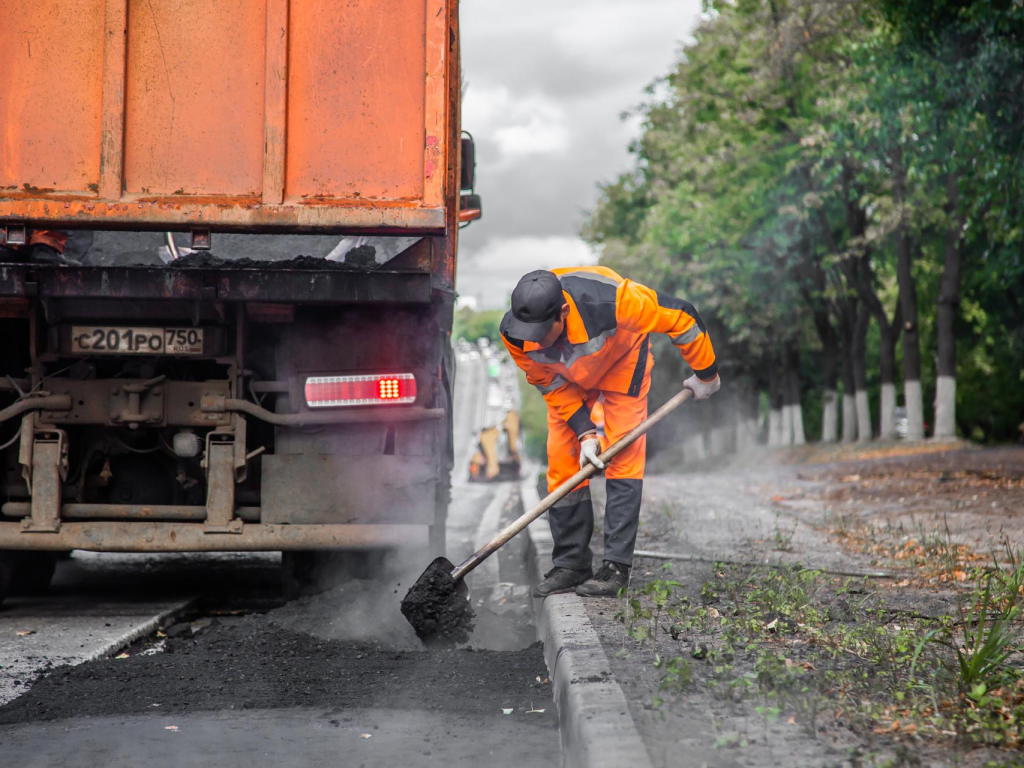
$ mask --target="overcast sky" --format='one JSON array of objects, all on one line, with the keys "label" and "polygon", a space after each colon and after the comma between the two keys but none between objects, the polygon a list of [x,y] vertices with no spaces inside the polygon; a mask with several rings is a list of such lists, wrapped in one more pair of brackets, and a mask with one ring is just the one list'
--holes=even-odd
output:
[{"label": "overcast sky", "polygon": [[462,75],[467,86],[463,104],[463,128],[473,133],[477,146],[477,192],[483,196],[484,218],[461,232],[458,293],[476,298],[481,308],[504,306],[517,279],[528,270],[594,262],[594,256],[578,236],[579,227],[596,202],[598,182],[609,181],[631,166],[628,143],[638,135],[639,119],[620,120],[620,115],[645,100],[644,87],[667,72],[698,21],[701,0],[461,0]]}]

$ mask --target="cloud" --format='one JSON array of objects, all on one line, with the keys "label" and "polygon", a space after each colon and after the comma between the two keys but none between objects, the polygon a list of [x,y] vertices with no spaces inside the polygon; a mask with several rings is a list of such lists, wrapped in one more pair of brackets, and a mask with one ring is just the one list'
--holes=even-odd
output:
[{"label": "cloud", "polygon": [[466,85],[462,124],[477,139],[477,191],[483,198],[484,218],[461,233],[459,291],[480,295],[482,307],[505,305],[509,291],[534,257],[526,246],[543,247],[542,266],[581,263],[590,253],[576,236],[596,202],[599,183],[611,181],[635,163],[627,148],[639,133],[641,121],[636,114],[623,121],[619,116],[651,98],[643,89],[667,73],[700,17],[700,0],[520,0],[498,4],[490,0],[461,0],[462,69]]},{"label": "cloud", "polygon": [[564,151],[568,148],[570,132],[566,122],[566,114],[556,101],[542,94],[528,94],[517,97],[507,87],[499,85],[474,89],[473,98],[465,98],[463,113],[463,125],[471,128],[474,135],[478,134],[496,147],[497,153],[484,153],[478,160],[478,165],[490,169],[499,169],[517,158],[532,155],[541,155]]},{"label": "cloud", "polygon": [[476,249],[461,247],[458,269],[458,289],[461,296],[473,296],[480,308],[507,307],[509,293],[523,274],[538,269],[549,269],[561,266],[588,265],[596,263],[596,255],[588,245],[576,237],[546,237],[525,236],[488,240],[484,246]]},{"label": "cloud", "polygon": [[504,126],[495,132],[495,139],[504,158],[511,159],[515,157],[537,154],[548,154],[563,150],[568,146],[569,133],[563,121],[555,115],[532,115],[525,124]]}]

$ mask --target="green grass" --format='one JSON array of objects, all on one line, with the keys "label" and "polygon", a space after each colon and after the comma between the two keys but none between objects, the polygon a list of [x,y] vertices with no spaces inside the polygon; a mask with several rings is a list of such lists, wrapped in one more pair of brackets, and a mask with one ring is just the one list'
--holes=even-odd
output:
[{"label": "green grass", "polygon": [[[1019,749],[1024,744],[1024,565],[1008,548],[1009,568],[973,569],[971,587],[962,591],[958,607],[944,615],[928,616],[918,612],[907,588],[850,578],[842,579],[810,569],[745,569],[714,566],[712,578],[687,590],[680,581],[662,579],[638,580],[622,596],[618,617],[625,629],[620,653],[634,663],[650,664],[660,681],[656,698],[663,704],[696,685],[733,704],[746,703],[769,724],[784,715],[813,737],[826,719],[838,727],[852,727],[870,740],[881,734],[911,750],[923,740],[966,751],[979,746]],[[697,639],[708,646],[707,661],[689,653]]]}]

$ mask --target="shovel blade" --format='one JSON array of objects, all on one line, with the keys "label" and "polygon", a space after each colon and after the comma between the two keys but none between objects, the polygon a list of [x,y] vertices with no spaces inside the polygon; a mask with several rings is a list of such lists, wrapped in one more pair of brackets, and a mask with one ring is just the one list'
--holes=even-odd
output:
[{"label": "shovel blade", "polygon": [[429,645],[454,645],[468,640],[475,618],[473,611],[468,599],[468,589],[463,581],[453,579],[451,573],[456,567],[444,557],[438,557],[429,564],[402,601],[401,611],[423,642]]},{"label": "shovel blade", "polygon": [[[424,578],[428,573],[432,572],[436,569],[439,569],[445,573],[450,574],[454,571],[456,566],[443,556],[439,556],[431,562],[425,572],[420,578]],[[469,589],[464,580],[454,581],[454,586],[457,592],[467,599],[469,599]]]}]

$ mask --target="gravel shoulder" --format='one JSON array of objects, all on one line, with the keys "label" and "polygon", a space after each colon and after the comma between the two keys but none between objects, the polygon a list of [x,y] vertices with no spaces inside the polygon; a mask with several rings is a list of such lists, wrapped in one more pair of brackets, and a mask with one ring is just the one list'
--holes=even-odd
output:
[{"label": "gravel shoulder", "polygon": [[[695,561],[638,558],[626,597],[585,602],[655,766],[698,766],[965,765],[1008,764],[1018,743],[1015,730],[996,723],[1017,710],[1016,693],[1003,695],[1002,711],[987,720],[982,706],[955,691],[953,652],[927,640],[944,632],[954,646],[965,642],[962,626],[970,627],[992,552],[1017,551],[1024,511],[1024,450],[936,450],[916,454],[901,447],[880,450],[765,453],[724,470],[648,476],[637,549],[694,557]],[[824,572],[887,572],[892,578],[856,578]],[[1024,659],[1011,655],[1005,667],[1019,680]],[[717,558],[750,565],[714,566]],[[1019,636],[1021,625],[1015,618],[1006,626]],[[1013,567],[1001,556],[1002,574]]]}]

